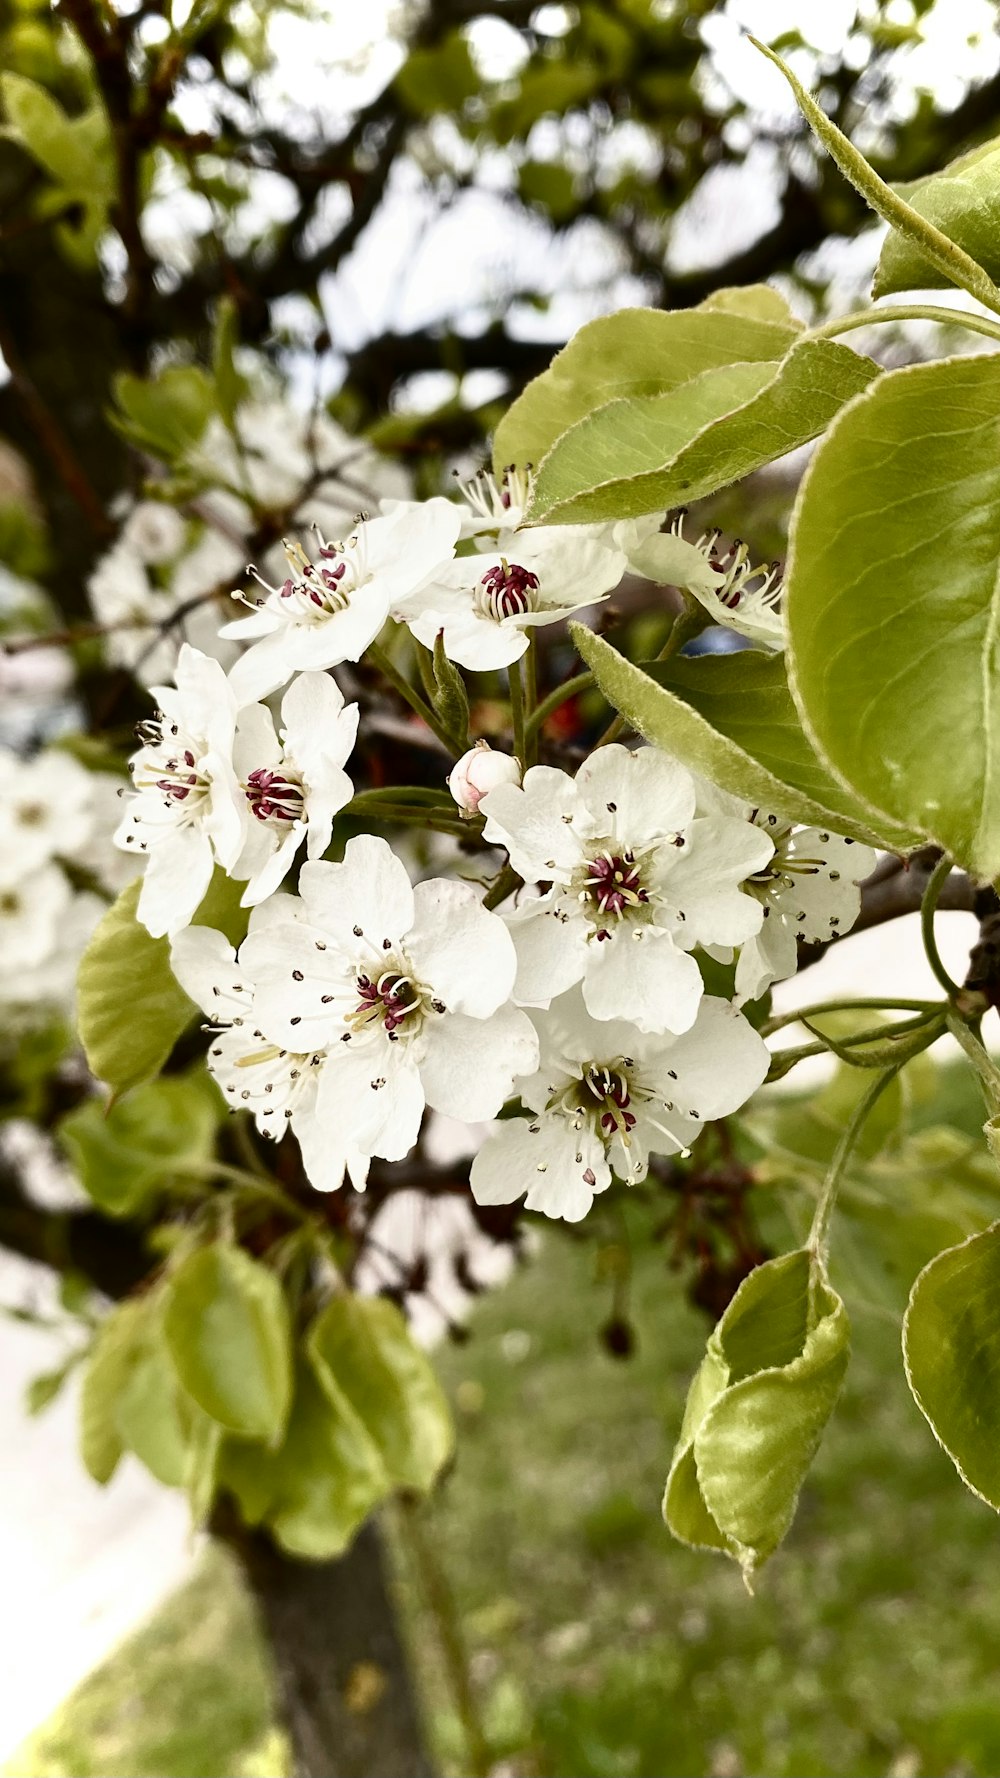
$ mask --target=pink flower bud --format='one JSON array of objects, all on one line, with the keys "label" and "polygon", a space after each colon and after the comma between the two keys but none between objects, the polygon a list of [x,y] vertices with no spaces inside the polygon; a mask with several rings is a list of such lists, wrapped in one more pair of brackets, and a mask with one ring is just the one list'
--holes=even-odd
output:
[{"label": "pink flower bud", "polygon": [[447,780],[451,794],[463,813],[471,816],[477,812],[481,798],[501,784],[507,783],[520,785],[522,776],[521,768],[516,759],[509,755],[492,750],[486,740],[480,740],[458,760]]}]

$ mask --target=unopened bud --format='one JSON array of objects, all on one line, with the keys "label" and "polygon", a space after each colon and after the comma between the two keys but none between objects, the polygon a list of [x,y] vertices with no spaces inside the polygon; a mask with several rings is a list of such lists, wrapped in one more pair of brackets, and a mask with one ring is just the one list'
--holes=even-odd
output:
[{"label": "unopened bud", "polygon": [[493,750],[485,740],[481,740],[458,760],[447,780],[451,794],[462,812],[471,816],[477,812],[481,798],[502,784],[520,785],[522,775],[520,765],[512,756]]}]

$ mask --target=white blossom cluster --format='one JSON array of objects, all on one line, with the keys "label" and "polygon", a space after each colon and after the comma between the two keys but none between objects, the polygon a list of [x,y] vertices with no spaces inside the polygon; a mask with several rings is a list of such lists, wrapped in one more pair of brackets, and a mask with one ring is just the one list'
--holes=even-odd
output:
[{"label": "white blossom cluster", "polygon": [[77,966],[88,939],[108,902],[97,890],[118,892],[132,871],[108,845],[120,815],[120,779],[106,772],[90,772],[62,747],[52,746],[28,758],[0,747],[0,1007],[5,1021],[23,1025],[71,1013]]},{"label": "white blossom cluster", "polygon": [[[242,615],[223,634],[246,647],[230,670],[188,644],[180,647],[174,683],[156,687],[157,715],[143,726],[117,844],[146,862],[138,916],[153,935],[170,937],[174,972],[209,1021],[209,1066],[231,1108],[248,1110],[266,1137],[293,1131],[315,1188],[364,1187],[372,1159],[400,1160],[414,1147],[426,1109],[471,1124],[496,1119],[471,1166],[472,1191],[481,1204],[525,1200],[544,1214],[577,1221],[616,1175],[630,1184],[645,1177],[651,1156],[684,1153],[706,1121],[737,1111],[765,1079],[770,1054],[741,1008],[795,968],[797,939],[827,939],[852,925],[874,856],[863,845],[739,804],[654,747],[599,746],[574,775],[544,765],[529,768],[480,744],[453,765],[448,784],[461,811],[481,819],[482,841],[505,852],[523,887],[496,912],[456,872],[416,883],[385,840],[364,833],[349,840],[340,863],[327,860],[335,817],[355,794],[350,771],[359,718],[328,670],[359,659],[393,622],[473,671],[511,666],[528,649],[531,630],[606,599],[628,570],[682,584],[734,617],[750,584],[750,629],[774,606],[746,559],[716,562],[714,538],[694,545],[660,527],[662,515],[623,524],[530,529],[522,524],[529,478],[511,474],[502,485],[480,477],[457,500],[387,500],[334,540],[319,526],[312,551],[289,542],[283,576],[253,575]],[[250,929],[237,954],[219,931],[190,924],[216,867],[243,884]],[[707,995],[697,953],[736,962],[733,1000]],[[281,887],[301,849],[297,894]]]}]

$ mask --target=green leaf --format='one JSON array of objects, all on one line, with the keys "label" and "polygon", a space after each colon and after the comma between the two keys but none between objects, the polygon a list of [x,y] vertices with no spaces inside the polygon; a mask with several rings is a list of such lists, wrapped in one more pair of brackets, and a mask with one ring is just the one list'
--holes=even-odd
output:
[{"label": "green leaf", "polygon": [[747,1581],[782,1541],[794,1514],[798,1495],[840,1390],[850,1353],[847,1315],[816,1257],[804,1249],[763,1264],[745,1279],[709,1340],[705,1359],[693,1383],[664,1498],[664,1517],[680,1541],[724,1551],[739,1562]]},{"label": "green leaf", "polygon": [[[931,176],[894,186],[897,195],[973,257],[996,282],[1000,271],[1000,142],[994,139],[961,156]],[[884,243],[875,274],[873,295],[877,297],[915,289],[950,287],[952,280],[920,251],[918,245],[897,230],[891,229]]]},{"label": "green leaf", "polygon": [[54,1401],[61,1391],[75,1365],[75,1356],[52,1371],[38,1374],[30,1380],[25,1393],[25,1404],[27,1413],[33,1417],[39,1414]]},{"label": "green leaf", "polygon": [[435,637],[433,651],[433,675],[435,687],[434,708],[453,743],[456,753],[462,754],[469,746],[469,702],[463,675],[445,653],[443,631]]},{"label": "green leaf", "polygon": [[417,48],[410,53],[395,78],[395,90],[407,110],[419,117],[460,110],[465,101],[479,91],[480,81],[467,41],[459,31],[452,31],[432,48]]},{"label": "green leaf", "polygon": [[914,1284],[904,1322],[903,1345],[906,1374],[916,1402],[968,1487],[996,1510],[1000,1510],[1000,1395],[996,1383],[1000,1364],[1000,1221],[936,1257],[921,1273]]},{"label": "green leaf", "polygon": [[187,1443],[182,1480],[182,1484],[188,1493],[192,1523],[195,1528],[201,1528],[207,1522],[219,1483],[219,1474],[224,1435],[219,1424],[190,1403],[188,1407]]},{"label": "green leaf", "polygon": [[298,1368],[293,1406],[284,1442],[274,1453],[257,1446],[224,1443],[220,1460],[219,1483],[234,1495],[246,1520],[252,1524],[265,1522],[280,1545],[293,1555],[319,1561],[343,1552],[366,1517],[389,1494],[391,1485],[377,1449],[346,1398],[333,1386],[321,1387],[313,1369],[303,1359]]},{"label": "green leaf", "polygon": [[232,430],[238,405],[246,391],[246,379],[242,377],[236,368],[234,356],[239,337],[238,326],[238,310],[232,297],[224,296],[219,300],[214,317],[212,359],[214,384],[217,407],[228,427]]},{"label": "green leaf", "polygon": [[124,1450],[117,1422],[118,1404],[142,1345],[147,1308],[145,1302],[130,1299],[111,1312],[98,1331],[86,1363],[81,1394],[80,1433],[82,1461],[93,1479],[103,1485],[110,1480]]},{"label": "green leaf", "polygon": [[115,378],[114,391],[120,413],[115,417],[118,427],[134,446],[168,463],[185,458],[196,448],[217,405],[215,385],[200,367],[173,365],[148,380],[123,372]]},{"label": "green leaf", "polygon": [[585,324],[556,356],[547,370],[528,384],[497,427],[492,455],[498,474],[509,462],[538,464],[559,436],[599,407],[618,398],[664,395],[706,372],[730,365],[777,362],[795,341],[794,325],[717,307],[666,312],[652,309],[626,309]]},{"label": "green leaf", "polygon": [[10,71],[0,74],[0,95],[10,126],[3,132],[14,138],[67,193],[82,199],[111,202],[115,191],[115,169],[112,142],[106,114],[98,105],[72,119],[47,89],[21,74]]},{"label": "green leaf", "polygon": [[1000,872],[1000,718],[996,639],[1000,602],[1000,356],[988,355],[912,367],[886,374],[841,414],[817,450],[796,502],[786,589],[790,684],[806,729],[819,753],[862,799],[884,808],[896,822],[940,844],[975,875],[990,880]]},{"label": "green leaf", "polygon": [[[77,984],[77,1017],[79,1033],[91,1072],[118,1096],[158,1073],[194,1013],[194,1006],[171,973],[169,940],[152,938],[135,917],[142,882],[130,883],[98,924],[81,959]],[[218,927],[236,944],[245,933],[248,914],[238,906],[243,887],[218,871],[192,923]]]},{"label": "green leaf", "polygon": [[777,290],[765,283],[745,286],[731,286],[721,287],[704,300],[700,306],[703,311],[721,311],[777,325],[795,332],[802,331],[803,323],[793,312],[784,296]]},{"label": "green leaf", "polygon": [[103,1210],[112,1216],[131,1216],[147,1208],[170,1178],[185,1175],[185,1163],[207,1161],[212,1155],[216,1128],[223,1108],[216,1088],[202,1071],[193,1070],[186,1074],[152,1082],[138,1087],[128,1098],[108,1106],[100,1099],[90,1099],[62,1119],[56,1132],[90,1198]]},{"label": "green leaf", "polygon": [[[633,664],[582,624],[569,626],[577,649],[592,671],[603,694],[639,734],[725,790],[790,819],[809,824],[827,825],[849,838],[901,847],[917,842],[891,822],[881,819],[842,789],[816,759],[791,714],[787,690],[782,695],[776,674],[784,675],[780,662],[752,652],[713,661],[707,674],[688,675],[688,661],[668,663],[677,676],[676,690],[657,683],[649,671]],[[733,690],[750,696],[759,686],[762,696],[760,723],[747,720],[747,711],[711,686],[730,679]],[[716,681],[715,669],[725,662],[723,677]],[[702,698],[711,715],[702,712]]]},{"label": "green leaf", "polygon": [[291,1395],[291,1338],[289,1309],[276,1275],[237,1247],[216,1243],[188,1255],[170,1276],[166,1288],[164,1327],[167,1344],[182,1386],[204,1412],[232,1433],[277,1444],[286,1425]]},{"label": "green leaf", "polygon": [[620,399],[597,409],[560,436],[540,464],[529,513],[531,521],[588,523],[640,515],[701,499],[805,443],[823,431],[841,407],[879,374],[878,367],[848,348],[828,340],[806,340],[796,344],[780,365],[736,364],[705,372],[665,395]]},{"label": "green leaf", "polygon": [[188,1442],[188,1427],[179,1398],[177,1380],[164,1339],[158,1315],[150,1314],[144,1318],[143,1336],[133,1350],[131,1362],[117,1397],[114,1420],[122,1445],[133,1453],[163,1486],[179,1487],[184,1481]]},{"label": "green leaf", "polygon": [[518,167],[518,188],[521,199],[527,204],[535,204],[546,211],[556,222],[568,219],[575,213],[578,205],[577,185],[573,172],[560,161],[527,160]]},{"label": "green leaf", "polygon": [[412,1339],[403,1314],[388,1300],[343,1293],[333,1298],[314,1323],[307,1343],[322,1386],[344,1394],[381,1454],[387,1474],[394,1485],[427,1492],[453,1451],[454,1435],[449,1409],[432,1364]]}]

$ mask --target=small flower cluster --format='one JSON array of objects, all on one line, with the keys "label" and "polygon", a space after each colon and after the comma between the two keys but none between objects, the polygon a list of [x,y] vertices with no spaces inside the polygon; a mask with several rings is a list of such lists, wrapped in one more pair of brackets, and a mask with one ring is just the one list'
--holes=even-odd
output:
[{"label": "small flower cluster", "polygon": [[[682,586],[773,646],[774,586],[740,547],[721,559],[714,537],[692,545],[655,515],[625,524],[527,528],[530,477],[512,472],[501,485],[481,476],[457,500],[384,500],[378,515],[358,518],[343,537],[286,545],[284,571],[236,596],[251,609],[223,632],[246,647],[230,670],[187,644],[180,649],[174,683],[155,688],[158,711],[142,728],[117,844],[146,862],[138,915],[152,934],[170,936],[175,974],[210,1022],[209,1066],[232,1109],[249,1111],[264,1137],[292,1128],[314,1187],[364,1186],[372,1160],[398,1161],[415,1145],[426,1109],[472,1124],[498,1117],[471,1166],[472,1193],[484,1205],[526,1199],[529,1208],[577,1221],[615,1174],[629,1183],[643,1179],[652,1156],[685,1152],[704,1123],[739,1109],[766,1077],[770,1054],[741,1007],[795,968],[797,939],[829,938],[852,924],[873,858],[867,848],[738,803],[654,747],[599,746],[575,773],[523,762],[478,743],[456,761],[447,780],[456,808],[441,828],[505,854],[517,892],[495,911],[457,873],[416,882],[384,839],[360,833],[329,859],[335,818],[356,795],[349,768],[359,728],[359,705],[346,701],[330,670],[361,660],[393,622],[467,670],[515,669],[538,627],[605,600],[628,570]],[[250,929],[237,953],[216,930],[190,924],[216,867],[243,884]],[[733,999],[706,995],[699,954],[736,962]],[[297,863],[297,893],[279,892]],[[282,694],[277,718],[263,700]]]},{"label": "small flower cluster", "polygon": [[111,774],[87,771],[64,747],[51,746],[28,758],[0,747],[0,1002],[5,1018],[22,1025],[72,1011],[76,968],[89,936],[107,904],[98,890],[117,891],[130,874],[107,844],[118,817],[120,781]]}]

